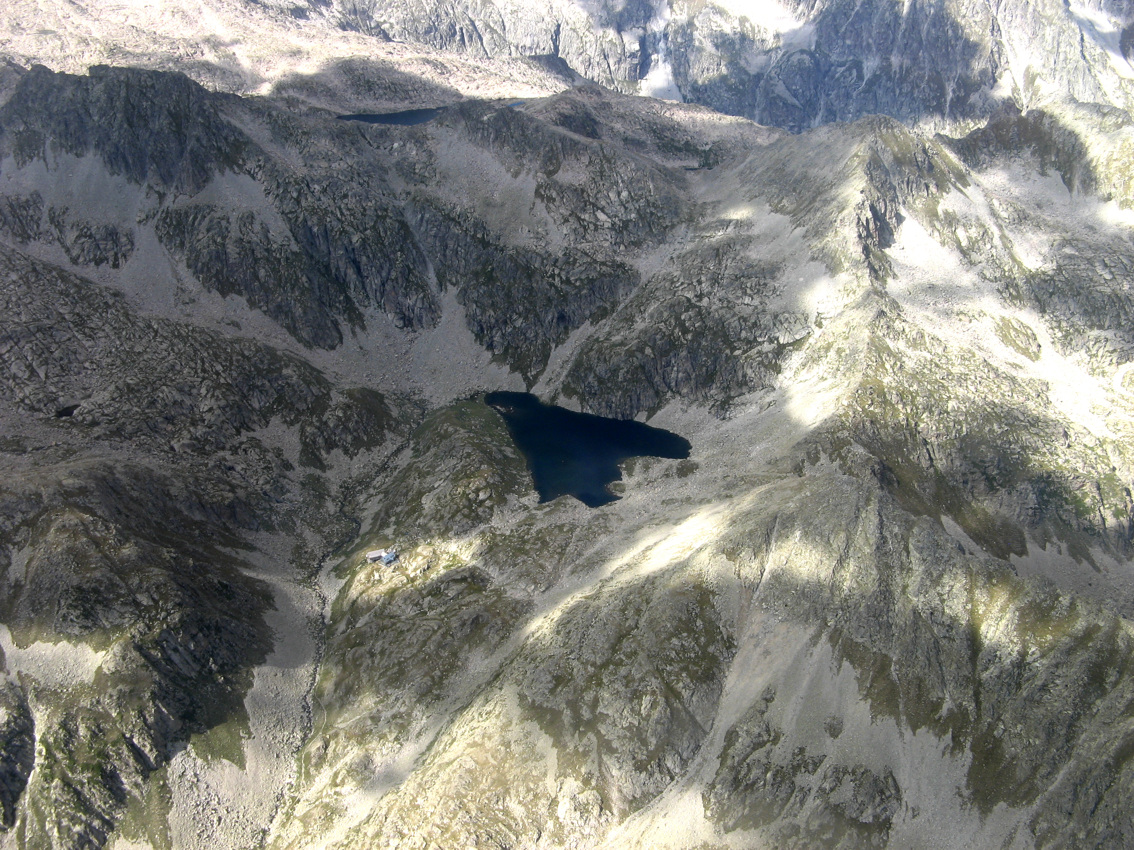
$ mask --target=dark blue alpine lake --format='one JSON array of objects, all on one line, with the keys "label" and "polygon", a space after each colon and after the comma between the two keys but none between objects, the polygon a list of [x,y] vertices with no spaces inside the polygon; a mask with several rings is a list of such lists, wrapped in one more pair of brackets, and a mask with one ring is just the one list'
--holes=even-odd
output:
[{"label": "dark blue alpine lake", "polygon": [[[429,122],[441,115],[448,106],[421,108],[380,113],[358,113],[341,115],[337,116],[339,120],[359,121],[364,123],[403,126],[412,126]],[[524,104],[525,100],[517,100],[503,105],[507,108],[513,108]]]},{"label": "dark blue alpine lake", "polygon": [[541,502],[549,501],[562,495],[571,495],[590,507],[597,507],[618,499],[608,489],[608,484],[621,479],[620,463],[632,457],[645,456],[681,459],[689,457],[691,447],[689,442],[677,434],[634,421],[620,420],[572,411],[543,403],[533,394],[513,392],[494,392],[485,395],[485,402],[504,418],[510,434],[527,461]]},{"label": "dark blue alpine lake", "polygon": [[362,113],[343,115],[338,116],[339,120],[349,120],[367,123],[403,126],[411,126],[428,122],[440,115],[444,107],[405,110],[383,113]]}]

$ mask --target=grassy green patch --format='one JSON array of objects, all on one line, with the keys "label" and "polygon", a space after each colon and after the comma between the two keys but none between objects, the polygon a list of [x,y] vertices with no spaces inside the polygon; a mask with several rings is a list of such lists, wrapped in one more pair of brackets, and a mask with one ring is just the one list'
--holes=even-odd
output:
[{"label": "grassy green patch", "polygon": [[132,842],[150,844],[153,850],[174,850],[168,824],[172,806],[172,795],[166,779],[166,769],[164,767],[150,775],[148,791],[143,795],[130,797],[123,815],[117,826],[117,831],[125,839]]},{"label": "grassy green patch", "polygon": [[241,769],[245,769],[244,742],[251,737],[250,722],[246,709],[241,705],[228,719],[200,734],[193,736],[191,744],[196,755],[208,764],[221,760],[226,760]]}]

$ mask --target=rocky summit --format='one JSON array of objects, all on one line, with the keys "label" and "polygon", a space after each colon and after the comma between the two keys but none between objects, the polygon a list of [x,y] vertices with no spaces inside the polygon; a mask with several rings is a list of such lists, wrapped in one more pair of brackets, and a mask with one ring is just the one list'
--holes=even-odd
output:
[{"label": "rocky summit", "polygon": [[[0,848],[143,850],[223,848],[1117,848],[1134,846],[1134,346],[1134,9],[1128,3],[937,0],[481,3],[277,0],[152,4],[12,0],[0,26]],[[501,390],[599,416],[646,422],[688,441],[689,457],[629,457],[597,508],[566,495],[543,502],[505,420],[484,396]]]}]

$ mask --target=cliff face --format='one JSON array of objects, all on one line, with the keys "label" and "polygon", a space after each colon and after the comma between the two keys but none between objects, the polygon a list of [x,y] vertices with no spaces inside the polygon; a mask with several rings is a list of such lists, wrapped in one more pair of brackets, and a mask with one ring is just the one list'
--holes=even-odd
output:
[{"label": "cliff face", "polygon": [[[910,846],[950,835],[958,846],[1122,846],[1131,841],[1131,570],[1134,411],[1128,115],[1113,105],[1054,102],[1024,113],[1007,104],[949,136],[875,116],[790,135],[695,106],[636,98],[588,85],[527,101],[454,99],[431,122],[405,127],[342,121],[315,101],[324,79],[295,79],[273,97],[223,95],[168,71],[98,67],[81,76],[11,68],[0,113],[0,500],[0,637],[7,676],[0,691],[0,828],[9,847]],[[692,441],[689,460],[628,462],[617,502],[592,510],[568,498],[540,504],[502,422],[476,392],[525,388],[590,412],[651,419]],[[903,102],[917,118],[922,76],[868,88],[826,82],[789,127]],[[888,55],[957,31],[932,23],[951,9],[911,5]],[[962,55],[973,76],[949,111],[974,110],[1002,47]],[[388,570],[364,563],[364,551],[396,544],[402,559]],[[808,7],[816,40],[848,9]],[[372,92],[422,89],[370,67]],[[626,6],[627,32],[655,12]]]}]

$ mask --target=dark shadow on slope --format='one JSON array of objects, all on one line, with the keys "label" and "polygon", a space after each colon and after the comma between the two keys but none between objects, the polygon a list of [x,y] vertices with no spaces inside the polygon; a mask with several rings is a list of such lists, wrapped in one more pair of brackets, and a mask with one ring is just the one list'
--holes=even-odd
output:
[{"label": "dark shadow on slope", "polygon": [[569,85],[576,86],[589,82],[579,74],[561,57],[556,54],[537,54],[524,57],[533,64],[559,78]]},{"label": "dark shadow on slope", "polygon": [[721,127],[712,121],[696,121],[712,113],[708,108],[683,104],[649,104],[634,96],[620,94],[590,82],[524,107],[529,114],[585,139],[600,140],[619,145],[663,164],[689,171],[711,169],[732,158],[737,158],[766,144],[779,131],[753,126],[742,129],[735,125]]},{"label": "dark shadow on slope", "polygon": [[[33,360],[41,370],[10,371],[0,390],[8,421],[35,423],[0,459],[0,617],[20,647],[38,641],[59,645],[58,652],[108,651],[99,669],[62,691],[39,694],[53,684],[23,677],[23,686],[51,713],[36,717],[35,734],[40,750],[23,809],[28,846],[47,846],[62,829],[83,847],[100,847],[130,805],[159,790],[149,778],[198,735],[226,727],[208,738],[209,752],[240,764],[248,719],[243,700],[274,641],[265,619],[274,602],[271,588],[252,571],[290,568],[268,561],[252,564],[250,536],[290,534],[304,520],[332,541],[346,523],[332,512],[310,521],[306,512],[320,513],[319,483],[290,484],[291,463],[249,433],[273,424],[294,428],[305,452],[317,458],[374,445],[388,433],[393,415],[382,395],[361,389],[334,392],[323,376],[301,360],[256,343],[222,336],[191,325],[133,315],[122,298],[93,283],[0,246],[0,329],[8,365]],[[0,758],[7,808],[20,756],[17,724],[4,721],[5,749]]]},{"label": "dark shadow on slope", "polygon": [[[250,306],[262,310],[306,345],[330,348],[342,341],[342,323],[357,323],[368,306],[377,304],[405,327],[429,326],[437,315],[427,262],[411,237],[401,211],[389,200],[383,168],[365,161],[375,156],[372,142],[327,114],[292,113],[271,102],[210,93],[183,75],[132,69],[93,69],[90,77],[58,75],[39,66],[24,76],[11,100],[0,110],[0,144],[20,165],[61,152],[77,157],[96,152],[110,171],[142,186],[153,199],[148,221],[166,248],[186,265],[208,290],[244,297]],[[253,194],[248,207],[195,198],[211,182],[233,173],[256,180],[264,198],[283,219],[288,233],[269,225]],[[350,175],[319,146],[330,138],[354,164]],[[270,128],[274,136],[266,149],[250,137],[244,125],[257,123]],[[304,155],[304,168],[292,166],[284,151]],[[309,178],[317,171],[322,185],[313,189]],[[310,155],[313,147],[320,147],[322,162]]]},{"label": "dark shadow on slope", "polygon": [[[961,117],[980,114],[983,108],[980,94],[993,85],[998,63],[985,46],[972,41],[941,4],[860,3],[835,1],[825,4],[795,32],[786,32],[781,46],[763,48],[747,35],[715,29],[700,33],[696,17],[672,22],[667,27],[669,57],[677,84],[686,100],[795,132],[835,121],[850,121],[869,114],[884,114],[908,123],[928,116]],[[698,46],[705,39],[712,44],[711,53]],[[718,72],[708,77],[703,69],[717,66]],[[760,54],[761,61],[753,62],[752,54]]]},{"label": "dark shadow on slope", "polygon": [[33,159],[44,159],[49,143],[53,152],[79,157],[96,151],[112,174],[121,174],[133,183],[152,186],[156,191],[192,194],[203,188],[216,173],[241,169],[247,158],[249,143],[220,114],[223,104],[235,102],[237,98],[213,94],[181,74],[99,66],[91,67],[89,76],[58,75],[38,64],[21,77],[12,95],[0,110],[0,144],[22,165]]},{"label": "dark shadow on slope", "polygon": [[[949,353],[907,326],[893,304],[882,300],[871,323],[858,331],[872,335],[863,383],[854,396],[853,436],[879,459],[878,477],[915,515],[950,516],[987,550],[999,557],[1024,554],[1028,545],[1054,540],[1067,542],[1076,559],[1091,561],[1090,551],[1097,547],[1121,560],[1129,556],[1134,539],[1128,483],[1119,480],[1098,440],[1085,430],[1068,426],[1013,402],[1014,378],[990,372],[991,398],[964,399],[959,414],[938,406],[952,394],[932,372],[916,374],[916,363],[896,354],[888,341],[911,342],[917,351],[933,343],[933,357],[946,357]],[[1060,172],[1069,188],[1081,193],[1094,189],[1095,178],[1088,152],[1077,134],[1046,114],[1004,107],[995,120],[965,139],[924,141],[892,120],[870,117],[847,127],[846,134],[869,123],[875,126],[868,141],[867,193],[860,205],[859,234],[868,262],[880,256],[883,281],[890,273],[884,250],[900,226],[899,208],[932,225],[939,222],[938,199],[950,192],[964,193],[969,182],[949,154],[950,150],[975,170],[1012,160]],[[1105,349],[1121,359],[1134,340],[1134,304],[1121,281],[1130,245],[1121,234],[1109,240],[1056,243],[1052,268],[1029,272],[1007,246],[993,255],[960,253],[976,267],[989,263],[991,275],[1002,280],[1000,296],[1015,306],[1037,309],[1065,351]],[[969,286],[940,278],[927,286],[952,302],[964,304],[975,296]],[[812,205],[804,176],[786,170],[780,182],[794,187]],[[791,211],[796,199],[787,191],[775,201]]]},{"label": "dark shadow on slope", "polygon": [[[1121,561],[1129,558],[1134,542],[1134,522],[1129,515],[1130,491],[1106,458],[1105,447],[1085,429],[1065,426],[1061,421],[1014,404],[1011,397],[1020,391],[1005,374],[982,376],[989,395],[954,402],[947,391],[941,396],[934,376],[906,368],[901,357],[880,340],[867,368],[867,378],[852,397],[847,432],[876,459],[870,474],[911,514],[939,519],[950,516],[983,550],[1000,559],[1026,555],[1031,547],[1058,541],[1076,560],[1094,565],[1091,553],[1095,548]],[[822,437],[823,450],[836,457],[841,455],[842,429]],[[898,322],[880,311],[878,323]]]},{"label": "dark shadow on slope", "polygon": [[1119,48],[1122,56],[1129,62],[1134,61],[1134,22],[1123,28],[1120,34],[1119,43]]},{"label": "dark shadow on slope", "polygon": [[461,101],[465,97],[456,89],[403,71],[393,62],[370,59],[353,58],[333,62],[316,72],[307,74],[295,73],[283,77],[272,86],[271,97],[309,103],[314,107],[342,113],[391,111],[396,109],[433,108]]},{"label": "dark shadow on slope", "polygon": [[[147,793],[149,779],[196,736],[225,723],[247,723],[243,699],[252,682],[252,669],[266,660],[273,640],[264,618],[272,603],[270,588],[245,574],[247,563],[221,548],[239,544],[241,530],[220,519],[232,505],[210,503],[210,491],[224,493],[225,482],[178,469],[175,479],[141,465],[80,457],[11,477],[0,495],[5,517],[0,536],[7,547],[22,539],[32,540],[22,577],[5,574],[1,616],[20,646],[35,640],[91,645],[112,651],[92,681],[74,687],[68,696],[51,695],[52,714],[37,724],[38,759],[25,806],[27,843],[44,846],[61,829],[84,846],[100,847],[130,804]],[[34,695],[40,685],[23,679]],[[224,757],[240,760],[239,747]]]},{"label": "dark shadow on slope", "polygon": [[1017,157],[1026,154],[1036,157],[1041,175],[1046,175],[1051,168],[1059,173],[1069,192],[1094,193],[1099,190],[1087,147],[1076,132],[1066,126],[1056,117],[1040,109],[1032,109],[1024,113],[1013,103],[1004,101],[990,116],[986,124],[961,138],[948,140],[948,144],[960,157],[969,168],[982,171],[1002,156]]},{"label": "dark shadow on slope", "polygon": [[[869,114],[883,114],[909,124],[927,118],[980,120],[998,107],[998,98],[991,93],[1007,71],[998,16],[992,8],[964,10],[979,19],[962,21],[946,3],[854,2],[850,0],[828,0],[824,2],[791,4],[802,23],[797,30],[783,33],[782,45],[764,49],[740,33],[720,31],[711,25],[706,33],[698,31],[695,19],[671,23],[668,32],[676,79],[686,99],[794,132],[837,121],[851,121]],[[1066,51],[1073,61],[1087,61],[1077,55],[1081,37],[1093,38],[1106,50],[1120,50],[1120,36],[1103,38],[1088,19],[1078,19],[1079,28],[1060,29],[1054,49]],[[696,75],[716,66],[719,72],[699,80]],[[714,50],[699,51],[698,42],[709,40]],[[965,33],[978,33],[976,41]],[[1074,9],[1065,14],[1077,18]]]},{"label": "dark shadow on slope", "polygon": [[[645,76],[663,51],[685,100],[797,133],[824,123],[853,120],[869,114],[884,114],[908,123],[924,118],[981,118],[993,105],[990,94],[1002,70],[999,22],[991,8],[977,11],[984,17],[977,22],[961,22],[944,3],[855,2],[851,0],[790,4],[802,25],[784,33],[781,43],[767,45],[754,35],[720,30],[716,18],[700,30],[696,13],[669,22],[663,34],[656,31],[657,9],[651,2],[592,4],[586,10],[599,30],[622,36],[625,42],[610,55],[574,57],[565,55],[561,46],[562,22],[541,20],[533,37],[544,36],[551,51],[535,59],[558,62],[591,62],[592,81],[616,87],[632,86]],[[491,4],[482,8],[445,7],[427,22],[405,15],[406,32],[400,36],[436,48],[478,55],[512,55],[517,48],[500,27],[500,13]],[[350,30],[377,28],[376,37],[388,38],[372,2],[352,4]],[[1121,50],[1131,39],[1116,35],[1114,43],[1101,46]],[[988,35],[976,42],[966,34],[968,30]],[[1084,37],[1102,37],[1088,25]],[[636,46],[626,37],[638,34]]]},{"label": "dark shadow on slope", "polygon": [[20,79],[26,74],[28,69],[9,60],[4,60],[0,66],[0,107],[4,104],[11,95]]}]

